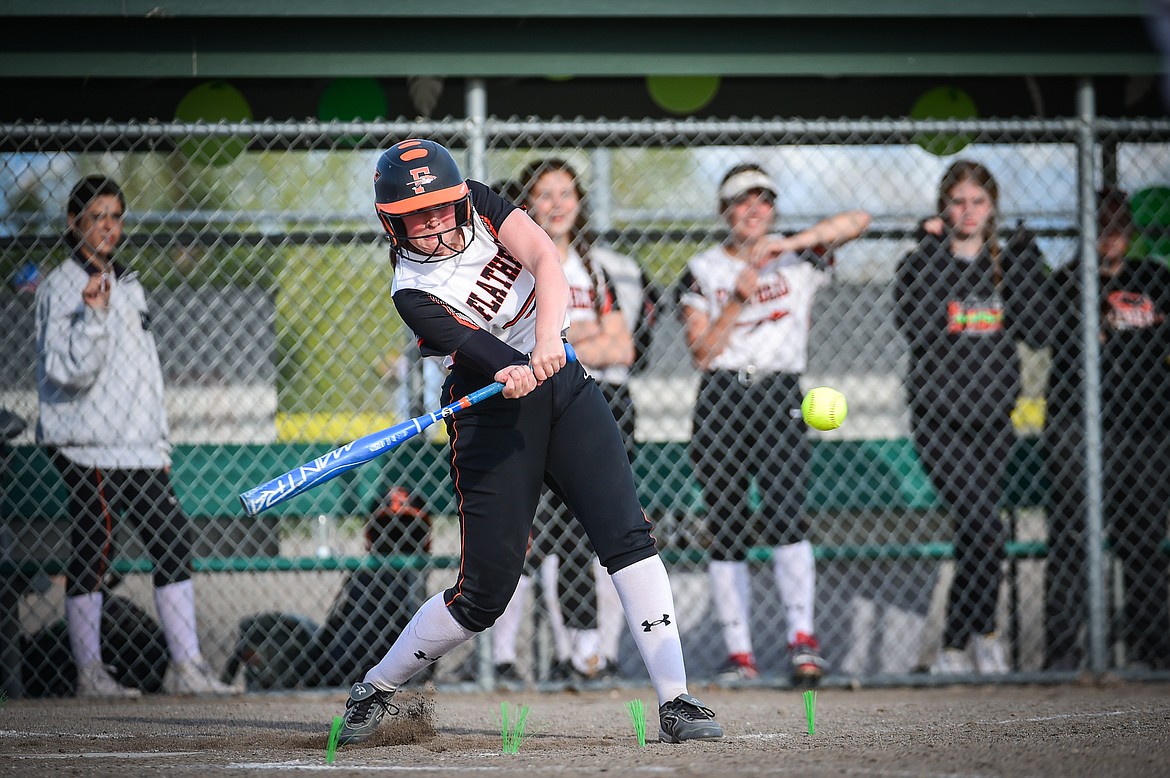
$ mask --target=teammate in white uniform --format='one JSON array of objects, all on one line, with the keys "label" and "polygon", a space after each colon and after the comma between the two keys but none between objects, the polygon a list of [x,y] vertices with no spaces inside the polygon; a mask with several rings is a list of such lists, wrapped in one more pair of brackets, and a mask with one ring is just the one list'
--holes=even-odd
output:
[{"label": "teammate in white uniform", "polygon": [[390,700],[401,683],[492,624],[505,608],[519,578],[541,488],[547,483],[565,502],[583,526],[613,581],[659,699],[660,739],[669,742],[722,737],[713,713],[688,694],[676,614],[667,574],[637,500],[632,473],[617,426],[600,391],[578,362],[567,363],[562,335],[567,326],[568,287],[554,244],[526,214],[479,182],[465,181],[449,151],[433,141],[413,139],[397,143],[380,157],[374,173],[375,208],[390,242],[395,272],[392,296],[398,312],[417,337],[423,355],[444,355],[452,368],[442,391],[450,402],[495,380],[506,385],[501,394],[448,419],[452,477],[460,523],[461,564],[455,585],[424,603],[384,657],[351,689],[339,742],[354,743],[369,739],[387,712],[398,712]]},{"label": "teammate in white uniform", "polygon": [[[719,675],[726,679],[751,679],[759,677],[750,635],[748,549],[756,545],[771,546],[776,584],[784,603],[793,682],[812,685],[821,678],[825,667],[813,623],[815,564],[803,508],[810,452],[806,429],[799,412],[802,396],[798,378],[805,369],[814,293],[830,279],[831,249],[859,236],[871,221],[863,210],[840,213],[791,236],[768,235],[775,218],[776,186],[761,168],[750,164],[733,167],[724,177],[718,193],[720,211],[731,231],[725,243],[700,253],[689,262],[681,299],[687,338],[695,363],[703,372],[693,419],[692,460],[702,486],[712,535],[710,573],[713,603],[719,616],[728,653],[727,665]],[[753,474],[760,489],[765,530],[763,538],[751,536],[750,482]]]},{"label": "teammate in white uniform", "polygon": [[[642,286],[640,268],[630,259],[591,244],[583,203],[585,198],[576,171],[563,159],[550,158],[531,162],[520,175],[519,184],[528,213],[551,237],[558,250],[569,286],[569,340],[587,371],[598,383],[620,425],[630,462],[634,457],[635,408],[626,384],[635,355],[634,335],[641,313]],[[624,625],[619,598],[604,570],[595,564],[593,551],[580,527],[560,500],[547,491],[540,501],[528,567],[537,567],[556,654],[549,680],[599,679],[617,674],[617,654]],[[517,638],[533,575],[523,575],[507,609],[492,630],[493,655],[499,680],[515,683],[522,680],[515,666]],[[621,302],[602,260],[625,276],[632,275],[637,288]],[[621,304],[636,307],[630,317]]]}]

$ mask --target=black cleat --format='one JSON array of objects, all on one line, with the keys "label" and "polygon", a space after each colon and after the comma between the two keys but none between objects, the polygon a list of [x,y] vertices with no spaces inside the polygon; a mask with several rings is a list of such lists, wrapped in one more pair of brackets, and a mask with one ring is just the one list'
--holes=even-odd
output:
[{"label": "black cleat", "polygon": [[723,737],[721,725],[715,720],[713,711],[703,706],[699,700],[687,694],[683,694],[664,704],[659,708],[660,724],[659,741],[677,744],[687,740],[713,740]]},{"label": "black cleat", "polygon": [[365,741],[371,737],[386,714],[397,715],[400,710],[390,702],[394,693],[380,690],[368,683],[360,682],[353,685],[347,702],[343,725],[338,738],[338,745],[358,744]]}]

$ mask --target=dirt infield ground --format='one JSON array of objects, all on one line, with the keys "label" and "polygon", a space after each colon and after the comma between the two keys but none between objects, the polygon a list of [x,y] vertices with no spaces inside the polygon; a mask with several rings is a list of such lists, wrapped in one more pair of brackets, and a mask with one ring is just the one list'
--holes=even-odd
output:
[{"label": "dirt infield ground", "polygon": [[[659,774],[716,777],[747,775],[1011,776],[1165,776],[1170,774],[1170,683],[1118,683],[1090,685],[1020,686],[958,686],[943,688],[824,689],[818,693],[815,735],[808,735],[801,693],[790,689],[693,690],[717,711],[727,734],[721,742],[670,745],[651,742],[639,749],[623,703],[635,697],[653,703],[651,689],[633,688],[576,694],[527,691],[502,693],[403,692],[397,697],[405,711],[368,744],[340,749],[334,765],[325,765],[326,731],[343,704],[343,693],[255,695],[213,702],[158,696],[138,701],[93,704],[69,699],[9,701],[0,711],[0,774],[18,776],[212,776],[281,775],[326,769],[337,775],[380,772],[422,776]],[[517,755],[502,755],[499,723],[501,700],[530,705],[528,733]]]}]

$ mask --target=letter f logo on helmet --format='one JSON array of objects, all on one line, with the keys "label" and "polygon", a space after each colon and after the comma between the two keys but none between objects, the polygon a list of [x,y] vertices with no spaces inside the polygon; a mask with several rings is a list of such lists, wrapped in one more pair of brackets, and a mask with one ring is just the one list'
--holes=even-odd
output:
[{"label": "letter f logo on helmet", "polygon": [[[454,158],[445,147],[432,141],[420,139],[410,139],[399,142],[383,153],[377,162],[374,177],[375,209],[381,224],[392,244],[392,251],[399,253],[406,249],[406,231],[402,216],[454,205],[456,226],[461,228],[473,223],[471,217],[470,192]],[[454,255],[447,255],[422,261],[446,259]]]},{"label": "letter f logo on helmet", "polygon": [[425,190],[426,185],[430,184],[438,180],[436,176],[430,175],[429,167],[421,167],[410,171],[415,183],[413,190],[416,194],[422,194]]}]

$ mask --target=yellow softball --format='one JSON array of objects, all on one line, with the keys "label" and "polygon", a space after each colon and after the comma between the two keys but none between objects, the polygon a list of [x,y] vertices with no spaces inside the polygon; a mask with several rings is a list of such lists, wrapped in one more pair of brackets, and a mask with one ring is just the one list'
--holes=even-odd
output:
[{"label": "yellow softball", "polygon": [[847,414],[847,405],[845,396],[838,390],[825,386],[821,386],[810,390],[804,398],[801,407],[802,417],[807,424],[819,430],[831,430],[841,426]]}]

